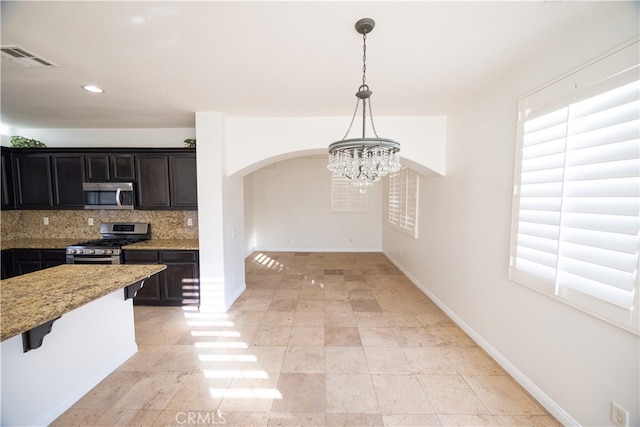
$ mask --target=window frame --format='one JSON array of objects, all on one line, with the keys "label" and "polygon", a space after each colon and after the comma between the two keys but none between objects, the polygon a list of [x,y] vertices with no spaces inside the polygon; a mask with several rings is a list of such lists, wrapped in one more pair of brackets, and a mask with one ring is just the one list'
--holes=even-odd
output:
[{"label": "window frame", "polygon": [[[559,285],[556,278],[553,283],[516,267],[519,225],[522,170],[525,127],[528,112],[544,106],[553,104],[555,108],[568,107],[578,100],[589,100],[601,93],[606,93],[607,89],[596,90],[598,86],[609,79],[613,80],[623,74],[620,70],[627,70],[631,59],[635,62],[634,78],[637,79],[638,63],[637,53],[632,57],[629,52],[638,52],[638,38],[627,43],[534,91],[524,95],[519,99],[512,212],[509,269],[509,279],[538,291],[550,297],[631,332],[640,335],[640,300],[638,279],[640,266],[640,257],[636,251],[636,260],[635,281],[631,307],[628,310],[565,285]],[[558,245],[562,245],[564,241],[561,235],[567,227],[558,222]],[[554,268],[561,268],[560,249],[557,249],[557,260]],[[564,174],[568,170],[565,163],[562,168]],[[567,196],[563,193],[561,197],[562,204]],[[566,157],[568,151],[565,147],[563,152]],[[563,186],[567,182],[563,177]],[[568,125],[571,119],[567,119]]]}]

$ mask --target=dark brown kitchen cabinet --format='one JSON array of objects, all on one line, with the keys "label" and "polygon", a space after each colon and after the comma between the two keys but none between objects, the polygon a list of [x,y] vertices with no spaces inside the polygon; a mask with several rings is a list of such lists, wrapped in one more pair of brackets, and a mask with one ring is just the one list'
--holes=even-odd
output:
[{"label": "dark brown kitchen cabinet", "polygon": [[13,249],[6,249],[1,251],[1,256],[0,271],[1,269],[0,279],[4,280],[8,278],[13,277]]},{"label": "dark brown kitchen cabinet", "polygon": [[84,205],[82,185],[84,174],[84,156],[79,154],[54,154],[50,156],[53,169],[53,180],[52,180],[54,200],[54,207],[58,209],[82,209]]},{"label": "dark brown kitchen cabinet", "polygon": [[197,184],[196,161],[195,155],[171,155],[170,158],[170,190],[172,197],[172,207],[188,210],[193,210],[197,209]]},{"label": "dark brown kitchen cabinet", "polygon": [[29,273],[59,265],[65,264],[66,260],[65,249],[13,249],[13,255],[12,253],[13,262],[12,275],[15,276]]},{"label": "dark brown kitchen cabinet", "polygon": [[169,156],[160,154],[138,154],[136,157],[136,166],[138,174],[137,198],[138,202],[137,206],[141,209],[167,209],[171,208],[169,176]]},{"label": "dark brown kitchen cabinet", "polygon": [[49,209],[53,207],[53,196],[52,175],[50,159],[50,155],[45,153],[24,153],[15,153],[15,177],[17,182],[16,189],[16,206],[18,209],[23,208],[36,208]]},{"label": "dark brown kitchen cabinet", "polygon": [[66,249],[41,249],[42,268],[48,268],[60,265],[66,264]]},{"label": "dark brown kitchen cabinet", "polygon": [[21,275],[40,270],[43,268],[42,265],[40,250],[34,249],[14,249],[14,275]]},{"label": "dark brown kitchen cabinet", "polygon": [[179,154],[167,154],[163,153],[136,155],[136,164],[138,172],[138,185],[137,189],[138,205],[139,209],[178,210],[197,210],[197,183],[196,160],[195,152],[188,152]]},{"label": "dark brown kitchen cabinet", "polygon": [[133,182],[135,186],[136,208],[154,210],[197,210],[197,189],[196,154],[194,149],[171,149],[149,148],[117,149],[74,149],[70,148],[22,149],[3,148],[2,153],[2,209],[83,209],[84,205],[82,186],[82,182]]},{"label": "dark brown kitchen cabinet", "polygon": [[177,251],[160,251],[161,263],[166,264],[167,268],[165,271],[165,281],[161,284],[162,295],[167,302],[171,305],[199,305],[199,274],[198,251],[175,250]]},{"label": "dark brown kitchen cabinet", "polygon": [[15,205],[13,171],[12,153],[3,149],[1,153],[0,173],[1,209],[3,210],[14,209]]},{"label": "dark brown kitchen cabinet", "polygon": [[82,182],[84,175],[84,158],[82,154],[64,153],[58,153],[54,154],[38,152],[16,152],[14,156],[16,185],[16,208],[21,209],[82,209],[83,203]]},{"label": "dark brown kitchen cabinet", "polygon": [[139,290],[134,300],[135,305],[161,305],[168,306],[199,305],[199,274],[198,251],[190,250],[165,250],[161,251],[141,250],[124,250],[125,264],[165,264],[167,269],[153,276],[145,281],[143,288]]},{"label": "dark brown kitchen cabinet", "polygon": [[[138,291],[134,300],[134,304],[139,305],[165,305],[161,303],[161,277],[164,272],[161,272],[150,277],[145,280],[142,288]],[[124,253],[125,264],[160,264],[158,251],[135,250],[125,250]]]},{"label": "dark brown kitchen cabinet", "polygon": [[120,154],[92,153],[86,155],[86,182],[132,182],[136,180],[135,165],[135,154]]}]

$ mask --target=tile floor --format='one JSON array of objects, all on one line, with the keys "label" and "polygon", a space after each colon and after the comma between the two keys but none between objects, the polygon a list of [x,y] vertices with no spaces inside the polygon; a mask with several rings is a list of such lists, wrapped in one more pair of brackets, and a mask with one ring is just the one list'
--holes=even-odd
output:
[{"label": "tile floor", "polygon": [[553,426],[559,425],[459,328],[380,253],[255,253],[246,260],[246,290],[227,314],[200,313],[173,307],[135,307],[136,333],[140,351],[97,386],[54,422],[55,426],[121,425],[152,426],[228,425],[287,426],[299,425],[336,426]]}]

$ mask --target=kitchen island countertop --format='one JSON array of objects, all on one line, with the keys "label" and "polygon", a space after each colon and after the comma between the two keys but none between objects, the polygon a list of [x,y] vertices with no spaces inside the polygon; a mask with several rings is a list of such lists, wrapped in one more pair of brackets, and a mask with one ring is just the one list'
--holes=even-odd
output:
[{"label": "kitchen island countertop", "polygon": [[199,239],[151,239],[124,246],[123,245],[122,250],[199,250]]},{"label": "kitchen island countertop", "polygon": [[156,274],[166,268],[164,264],[148,265],[92,265],[66,264],[7,279],[0,282],[1,291],[0,308],[0,342],[62,316],[83,305]]}]

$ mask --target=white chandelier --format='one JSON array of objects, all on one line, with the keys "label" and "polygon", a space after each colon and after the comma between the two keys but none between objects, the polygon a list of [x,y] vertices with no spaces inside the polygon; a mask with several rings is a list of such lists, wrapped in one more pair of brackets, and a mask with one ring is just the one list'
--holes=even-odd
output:
[{"label": "white chandelier", "polygon": [[[372,92],[366,83],[366,36],[374,29],[375,21],[369,18],[364,18],[357,21],[355,25],[356,31],[363,35],[363,71],[362,82],[356,94],[357,100],[355,109],[348,129],[343,139],[329,145],[329,160],[327,168],[334,173],[343,175],[348,179],[364,193],[368,187],[390,172],[397,172],[400,168],[399,156],[400,144],[396,141],[378,136],[374,125],[370,99]],[[362,116],[362,138],[346,139],[354,122],[361,100],[363,105]],[[367,106],[373,132],[375,137],[365,137]]]}]

